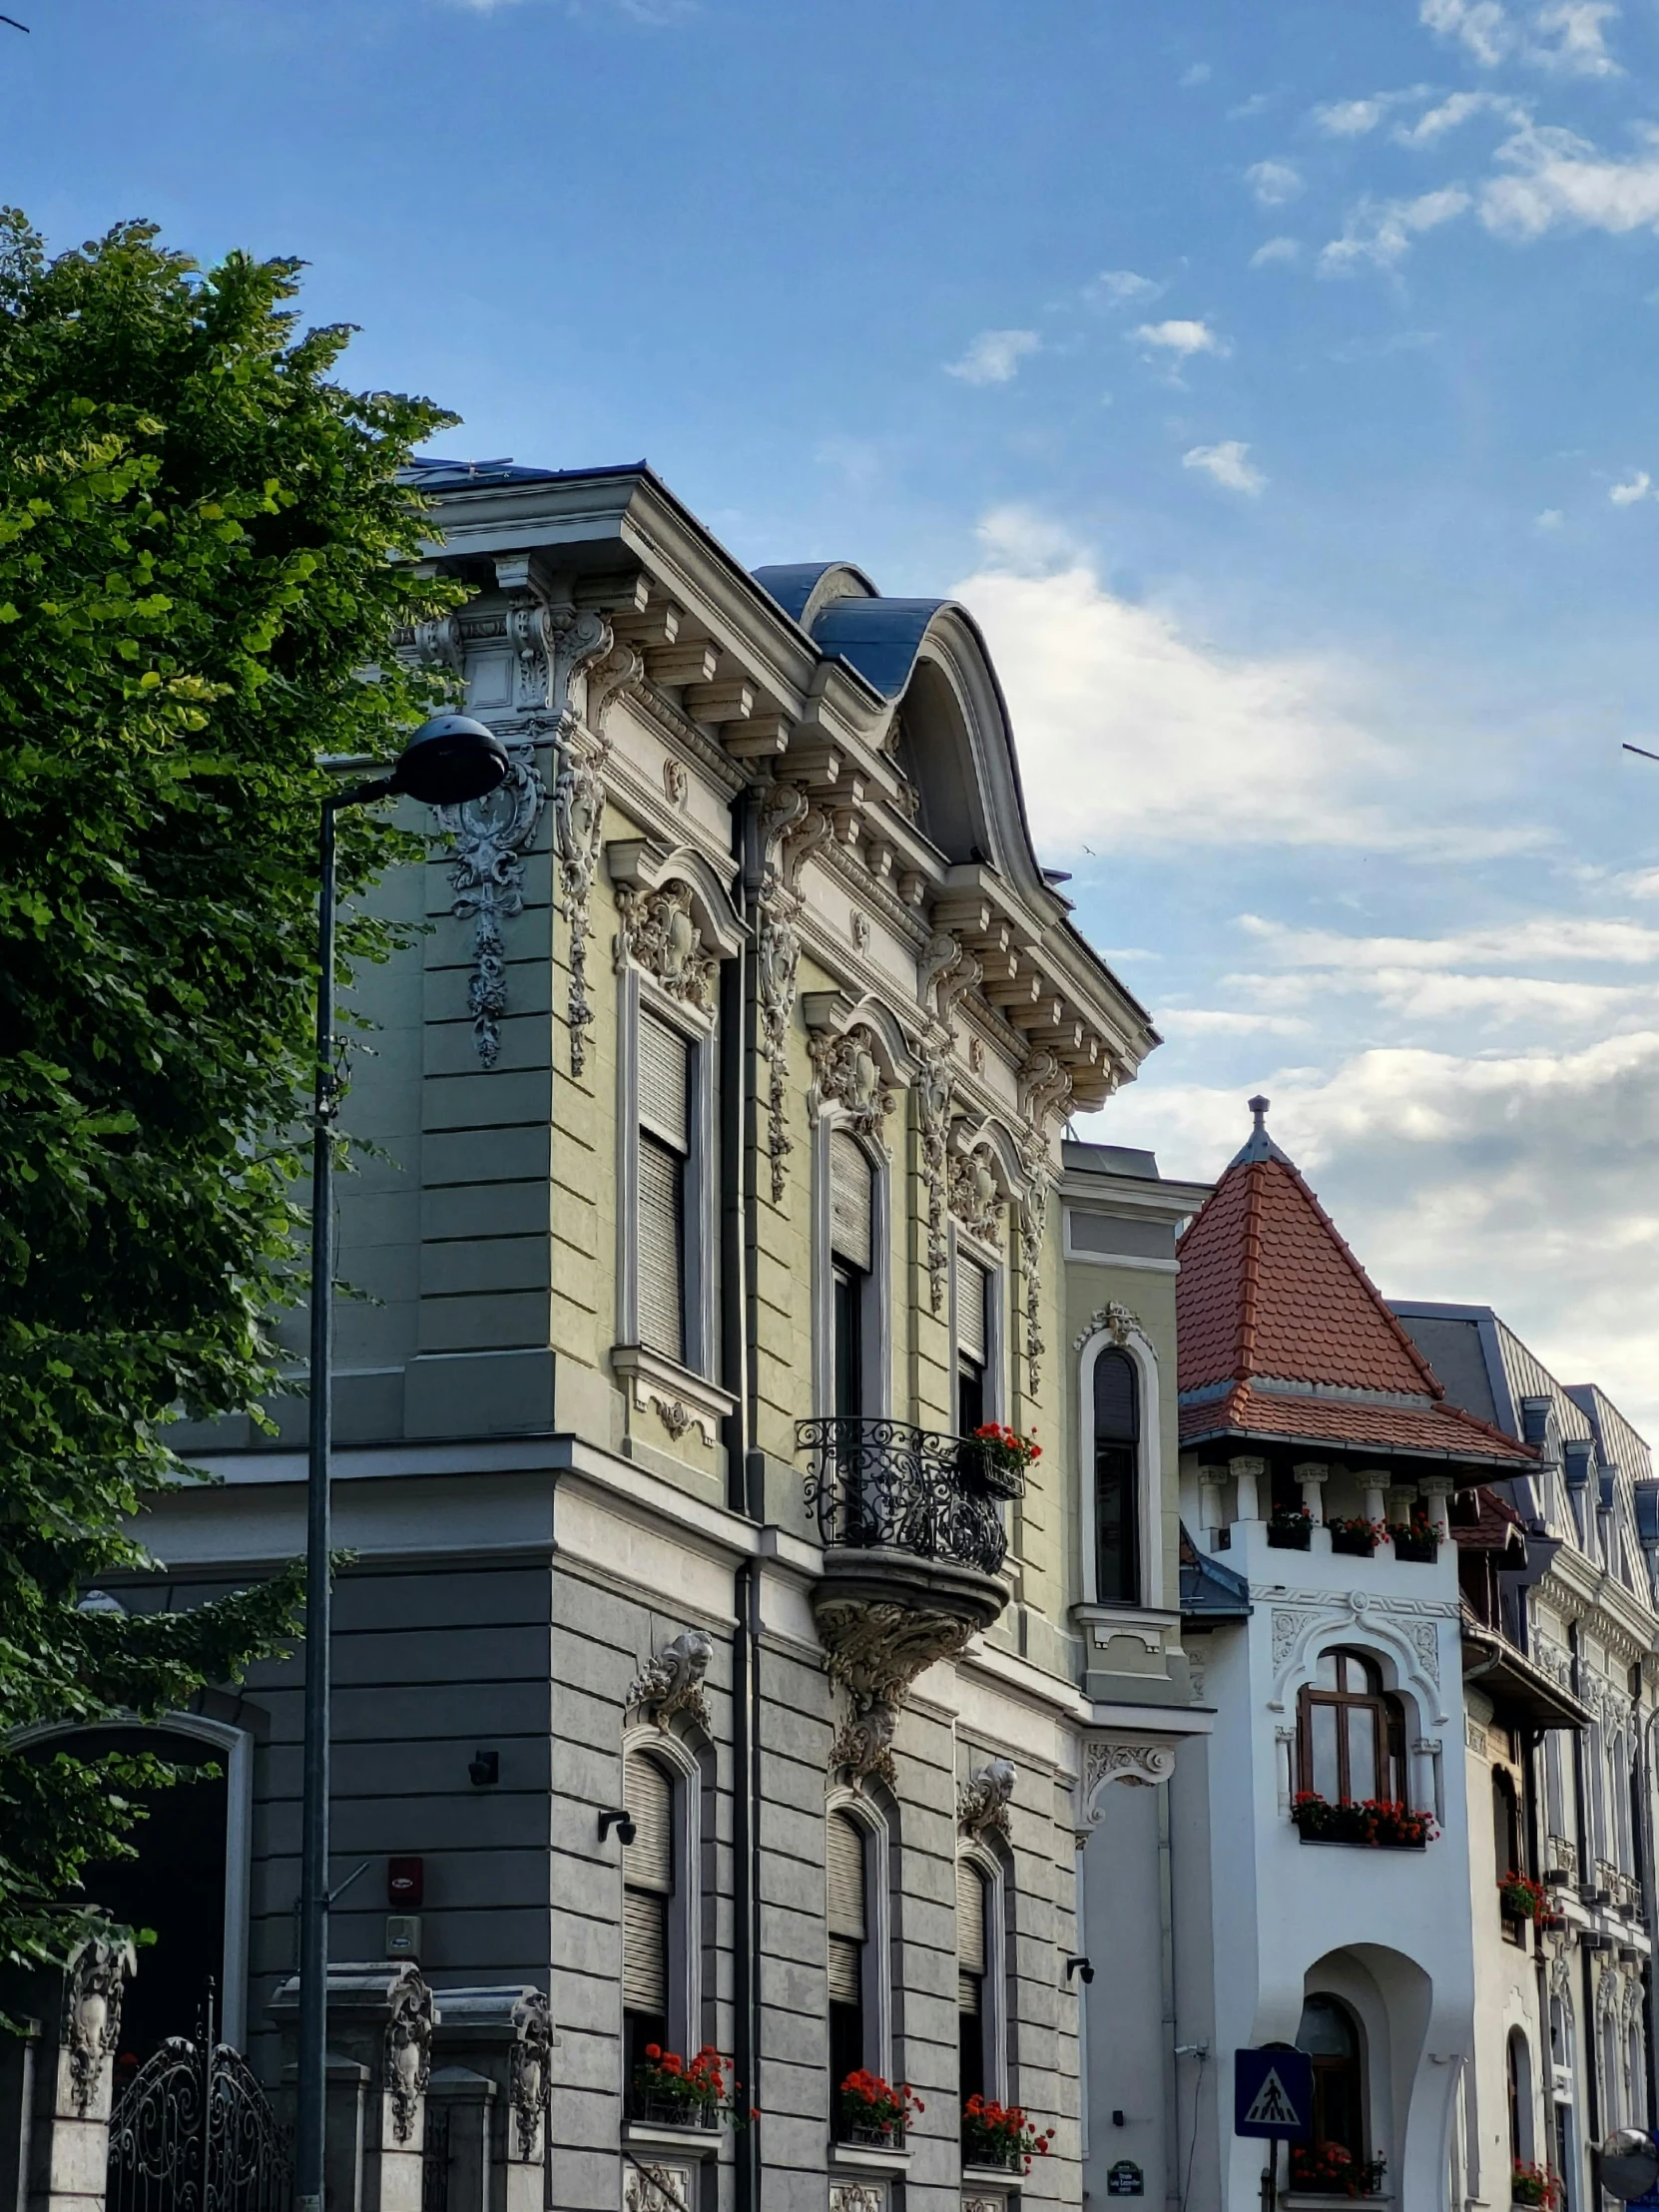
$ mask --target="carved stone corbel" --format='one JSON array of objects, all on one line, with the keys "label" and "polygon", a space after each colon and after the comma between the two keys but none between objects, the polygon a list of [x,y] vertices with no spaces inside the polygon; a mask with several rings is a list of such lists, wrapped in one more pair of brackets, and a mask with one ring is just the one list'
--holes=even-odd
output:
[{"label": "carved stone corbel", "polygon": [[696,1628],[686,1630],[670,1642],[644,1666],[627,1693],[625,1710],[641,1711],[661,1729],[679,1712],[688,1712],[708,1732],[712,1732],[712,1723],[704,1694],[704,1679],[714,1651],[713,1639],[704,1631]]},{"label": "carved stone corbel", "polygon": [[136,1954],[131,1944],[94,1936],[83,1945],[68,1967],[59,2041],[67,2054],[71,2094],[77,2113],[86,2118],[97,2101],[102,2075],[120,2040],[124,1980],[136,1970]]},{"label": "carved stone corbel", "polygon": [[915,1678],[934,1662],[958,1656],[979,1623],[943,1608],[911,1608],[896,1603],[831,1597],[815,1603],[815,1615],[830,1680],[845,1693],[848,1709],[831,1744],[830,1771],[843,1770],[855,1779],[873,1775],[896,1787],[892,1742],[897,1720]]},{"label": "carved stone corbel", "polygon": [[386,2027],[383,2078],[395,2142],[406,2145],[413,2135],[420,2104],[428,2086],[434,2021],[432,1991],[414,1970],[410,1970],[391,1994],[389,2019]]},{"label": "carved stone corbel", "polygon": [[982,965],[953,933],[941,932],[932,939],[918,968],[918,995],[925,1007],[930,992],[938,1020],[954,1040],[953,1016],[956,1005],[982,978]]},{"label": "carved stone corbel", "polygon": [[541,1991],[529,1990],[514,2003],[511,2016],[513,2037],[508,2056],[510,2095],[519,2160],[527,2163],[537,2157],[551,2096],[551,2056],[554,2040],[549,2001]]},{"label": "carved stone corbel", "polygon": [[523,855],[531,843],[547,793],[529,743],[507,743],[508,773],[500,788],[483,798],[436,810],[437,821],[456,850],[451,868],[452,916],[461,919],[474,917],[473,966],[467,987],[477,1055],[485,1068],[493,1067],[500,1050],[500,1025],[507,1003],[503,921],[523,911]]},{"label": "carved stone corbel", "polygon": [[927,1195],[927,1267],[931,1310],[937,1315],[943,1308],[948,1268],[948,1241],[946,1231],[946,1150],[952,1094],[951,1042],[948,1030],[929,1031],[917,1047],[918,1071],[916,1087],[918,1133]]},{"label": "carved stone corbel", "polygon": [[1170,1780],[1175,1770],[1176,1745],[1167,1738],[1115,1737],[1085,1741],[1084,1766],[1080,1789],[1086,1828],[1097,1828],[1103,1816],[1102,1798],[1106,1788],[1117,1783],[1132,1787],[1155,1787]]},{"label": "carved stone corbel", "polygon": [[978,1839],[992,1832],[1007,1839],[1010,1827],[1009,1805],[1017,1779],[1017,1770],[1009,1760],[998,1758],[973,1773],[967,1781],[958,1787],[957,1823],[965,1834]]},{"label": "carved stone corbel", "polygon": [[1091,1337],[1104,1331],[1119,1349],[1125,1348],[1130,1335],[1145,1335],[1144,1325],[1137,1314],[1117,1302],[1110,1302],[1091,1316],[1074,1341],[1073,1349],[1080,1353]]},{"label": "carved stone corbel", "polygon": [[1021,1113],[1039,1144],[1046,1148],[1048,1123],[1051,1116],[1062,1115],[1069,1109],[1072,1093],[1072,1074],[1056,1054],[1046,1048],[1037,1048],[1028,1054],[1019,1071],[1018,1086]]}]

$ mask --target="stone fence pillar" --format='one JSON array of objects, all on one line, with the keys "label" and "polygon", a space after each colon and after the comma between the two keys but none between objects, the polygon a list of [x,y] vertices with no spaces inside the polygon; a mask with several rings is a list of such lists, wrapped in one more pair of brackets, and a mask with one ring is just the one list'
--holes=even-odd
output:
[{"label": "stone fence pillar", "polygon": [[102,2212],[106,2187],[114,2060],[120,2036],[123,1991],[136,1963],[130,1944],[95,1936],[72,1958],[68,1967],[7,1976],[0,1998],[26,2029],[22,2037],[7,2036],[0,2074],[0,2184],[20,2212]]},{"label": "stone fence pillar", "polygon": [[[553,2048],[557,2046],[547,1995],[530,1985],[444,1988],[435,2045],[440,2062],[428,2095],[443,2095],[450,2110],[450,2212],[543,2212]],[[475,2156],[475,2130],[487,2141],[487,2159]]]},{"label": "stone fence pillar", "polygon": [[[438,2018],[431,1991],[411,1962],[332,1963],[327,1980],[328,2080],[325,2212],[420,2212],[427,2095],[433,2034]],[[283,2036],[283,2084],[291,2103],[296,2068],[298,1981],[291,1976],[278,1990],[270,2008]]]}]

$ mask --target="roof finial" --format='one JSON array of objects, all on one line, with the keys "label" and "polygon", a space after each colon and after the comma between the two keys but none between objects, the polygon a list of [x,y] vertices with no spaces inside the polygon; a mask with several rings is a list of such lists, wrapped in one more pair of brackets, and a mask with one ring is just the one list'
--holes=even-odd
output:
[{"label": "roof finial", "polygon": [[1254,1118],[1252,1134],[1230,1165],[1234,1166],[1257,1161],[1272,1160],[1284,1161],[1286,1157],[1269,1136],[1266,1127],[1266,1118],[1271,1102],[1267,1096],[1259,1094],[1249,1099],[1248,1104]]}]

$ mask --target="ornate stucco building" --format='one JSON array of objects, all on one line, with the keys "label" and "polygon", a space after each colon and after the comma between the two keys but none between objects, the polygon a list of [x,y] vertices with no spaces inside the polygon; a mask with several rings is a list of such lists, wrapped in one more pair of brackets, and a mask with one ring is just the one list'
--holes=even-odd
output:
[{"label": "ornate stucco building", "polygon": [[[1180,1643],[1173,1337],[1176,1227],[1203,1194],[1162,1183],[1150,1158],[1061,1143],[1068,1112],[1101,1107],[1157,1040],[1146,1014],[1080,936],[1028,836],[1007,710],[980,637],[959,606],[886,598],[849,565],[742,569],[645,467],[575,472],[425,464],[420,474],[467,605],[406,641],[512,749],[507,787],[437,823],[429,860],[378,893],[411,942],[356,992],[373,1048],[356,1058],[342,1125],[373,1145],[340,1196],[341,1306],[335,1527],[353,1555],[335,1599],[334,1804],[335,1959],[412,1958],[459,2019],[521,1983],[551,1995],[550,2204],[924,2212],[1080,2201],[1078,1850],[1123,1808],[1157,1885],[1160,1782],[1196,1715]],[[179,1723],[227,1772],[197,1812],[190,1895],[142,1862],[156,2029],[167,2025],[163,1956],[222,1980],[228,2026],[270,2080],[280,2062],[272,2002],[292,1961],[301,1656]],[[288,1400],[274,1438],[223,1427],[188,1439],[222,1484],[166,1499],[144,1531],[172,1578],[123,1602],[170,1603],[302,1548],[302,1405]],[[730,2057],[760,2118],[735,2132],[673,2125],[647,2094],[650,2046]],[[1053,2140],[1028,2177],[975,2156],[959,2113],[973,2093],[1020,2105]],[[924,2105],[901,2136],[855,2126],[837,2085],[862,2070],[911,2084]],[[1096,1378],[1116,1377],[1126,1471],[1110,1497],[1093,1476]],[[961,1439],[994,1421],[1042,1444],[1023,1474]]]}]

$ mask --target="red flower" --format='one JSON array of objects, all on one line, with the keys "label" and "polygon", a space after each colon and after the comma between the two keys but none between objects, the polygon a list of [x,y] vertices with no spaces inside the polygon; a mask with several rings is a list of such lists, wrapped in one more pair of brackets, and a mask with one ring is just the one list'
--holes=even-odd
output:
[{"label": "red flower", "polygon": [[644,2054],[647,2059],[655,2062],[660,2060],[662,2056],[661,2046],[654,2042],[646,2044]]}]

